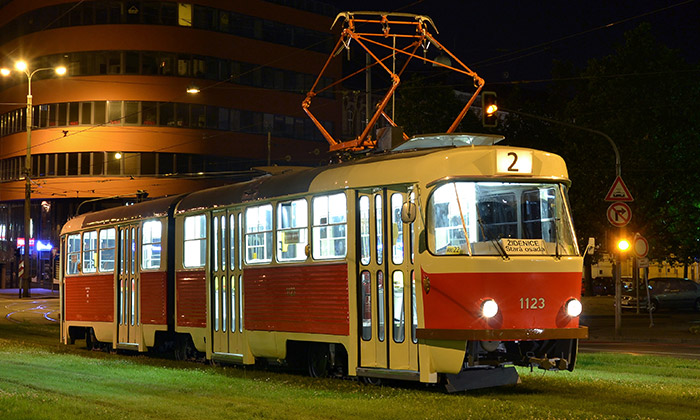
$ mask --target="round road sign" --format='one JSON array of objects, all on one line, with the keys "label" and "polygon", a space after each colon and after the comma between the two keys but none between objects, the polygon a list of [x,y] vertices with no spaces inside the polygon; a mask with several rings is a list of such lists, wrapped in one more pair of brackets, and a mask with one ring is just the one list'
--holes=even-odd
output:
[{"label": "round road sign", "polygon": [[643,258],[647,256],[649,249],[649,245],[647,240],[641,235],[637,234],[634,239],[633,250],[635,254],[638,258]]},{"label": "round road sign", "polygon": [[630,208],[626,203],[620,202],[615,202],[608,207],[607,212],[607,219],[613,226],[618,227],[622,227],[627,225],[630,221],[632,216],[632,212]]}]

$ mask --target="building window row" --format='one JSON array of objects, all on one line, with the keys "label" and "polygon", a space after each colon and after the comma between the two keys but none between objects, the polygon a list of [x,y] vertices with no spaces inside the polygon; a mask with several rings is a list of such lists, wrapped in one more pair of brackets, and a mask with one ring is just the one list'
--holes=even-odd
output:
[{"label": "building window row", "polygon": [[[270,132],[272,136],[304,140],[326,142],[310,119],[282,115],[197,104],[164,102],[130,101],[90,101],[33,105],[33,129],[87,125],[92,126],[106,125],[111,126],[160,126],[186,128],[196,128],[231,131],[255,134],[266,134]],[[0,137],[26,131],[26,108],[20,108],[0,115]],[[332,133],[333,123],[321,122],[328,131]]]},{"label": "building window row", "polygon": [[333,45],[332,36],[327,33],[225,10],[185,3],[149,1],[86,1],[48,6],[28,12],[10,22],[0,29],[0,44],[4,44],[18,37],[48,29],[76,26],[116,24],[139,24],[189,27],[218,32],[325,53],[329,53]]},{"label": "building window row", "polygon": [[[147,152],[89,152],[32,154],[32,178],[56,177],[65,176],[200,176],[204,174],[225,176],[237,171],[248,170],[251,165],[250,159],[243,163],[231,158],[204,155],[173,153]],[[16,181],[23,177],[25,156],[0,160],[0,181]]]},{"label": "building window row", "polygon": [[[235,84],[305,94],[310,90],[316,79],[316,75],[215,57],[168,52],[146,51],[86,51],[46,56],[35,58],[33,67],[39,68],[52,67],[59,63],[66,65],[69,76],[120,75],[158,75],[196,78],[230,82]],[[332,78],[322,77],[317,88],[321,90],[333,82]],[[36,74],[35,79],[55,77],[50,71]],[[320,92],[319,97],[333,98],[332,89]],[[25,78],[14,78],[14,83],[24,83]]]}]

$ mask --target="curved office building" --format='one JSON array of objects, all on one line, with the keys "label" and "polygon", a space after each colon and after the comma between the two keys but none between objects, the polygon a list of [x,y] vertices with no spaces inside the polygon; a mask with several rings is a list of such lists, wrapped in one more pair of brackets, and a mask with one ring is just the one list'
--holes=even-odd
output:
[{"label": "curved office building", "polygon": [[[28,75],[37,70],[31,78],[32,108],[30,159],[33,277],[51,277],[52,248],[62,224],[77,212],[135,200],[187,192],[249,177],[251,167],[273,165],[317,165],[323,161],[328,145],[302,111],[301,104],[335,42],[329,30],[334,10],[313,0],[237,1],[212,0],[184,3],[161,1],[134,1],[0,0],[0,67],[14,70],[0,80],[0,280],[9,287],[16,271],[16,261],[21,252],[25,186],[25,157],[27,153],[27,117]],[[315,100],[315,112],[332,133],[340,126],[340,102],[330,93]],[[332,78],[320,80],[321,85],[341,76],[339,65],[326,72]],[[12,69],[18,59],[28,64],[26,73]],[[67,73],[58,77],[52,68],[65,65]],[[195,86],[200,93],[186,92]]]}]

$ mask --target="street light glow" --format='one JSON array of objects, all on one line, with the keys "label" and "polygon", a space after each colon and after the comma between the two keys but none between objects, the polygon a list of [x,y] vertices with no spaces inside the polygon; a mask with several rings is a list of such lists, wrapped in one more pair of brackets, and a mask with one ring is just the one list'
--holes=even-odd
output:
[{"label": "street light glow", "polygon": [[9,69],[5,68],[1,68],[0,70],[0,74],[3,76],[7,76],[11,73]]},{"label": "street light glow", "polygon": [[66,72],[67,71],[66,67],[62,66],[60,66],[55,69],[56,74],[60,75],[64,75]]},{"label": "street light glow", "polygon": [[15,69],[19,71],[23,71],[23,72],[27,70],[27,64],[25,61],[21,60],[16,62],[15,63]]},{"label": "street light glow", "polygon": [[624,252],[630,249],[630,243],[629,241],[625,239],[621,239],[618,243],[617,245],[619,250]]}]

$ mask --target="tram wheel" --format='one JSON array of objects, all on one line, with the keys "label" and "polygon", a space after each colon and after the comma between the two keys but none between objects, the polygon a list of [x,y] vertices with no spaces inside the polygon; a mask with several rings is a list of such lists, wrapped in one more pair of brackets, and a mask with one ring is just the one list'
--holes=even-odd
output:
[{"label": "tram wheel", "polygon": [[99,343],[92,328],[87,328],[85,335],[86,343],[86,348],[89,350],[93,350],[97,348]]},{"label": "tram wheel", "polygon": [[369,377],[362,377],[362,382],[369,385],[378,386],[382,385],[382,380],[381,378]]},{"label": "tram wheel", "polygon": [[176,340],[174,351],[174,356],[176,360],[182,361],[187,360],[194,355],[194,346],[191,339],[189,335],[177,335]]},{"label": "tram wheel", "polygon": [[308,356],[307,360],[309,376],[317,378],[327,377],[329,372],[330,358],[330,352],[327,344],[311,344],[308,351]]}]

